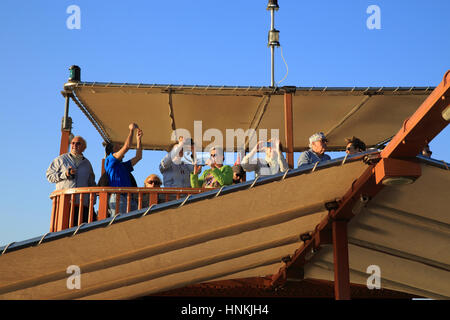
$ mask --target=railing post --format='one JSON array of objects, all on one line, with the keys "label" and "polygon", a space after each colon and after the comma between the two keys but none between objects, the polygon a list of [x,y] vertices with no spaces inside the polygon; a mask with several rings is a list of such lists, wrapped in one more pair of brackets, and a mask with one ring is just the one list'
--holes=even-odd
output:
[{"label": "railing post", "polygon": [[[157,204],[158,202],[158,193],[152,192],[154,193],[150,193],[149,198],[149,206],[153,204]],[[166,199],[167,201],[167,196]]]},{"label": "railing post", "polygon": [[57,204],[56,206],[57,198],[58,197],[54,197],[52,200],[52,210],[51,215],[50,228],[50,232],[55,232],[56,230],[57,209]]},{"label": "railing post", "polygon": [[68,228],[69,222],[70,199],[70,194],[62,194],[59,196],[58,217],[57,226],[57,230],[55,231],[60,231],[65,229]]},{"label": "railing post", "polygon": [[98,216],[98,220],[101,220],[106,219],[107,215],[108,201],[108,193],[105,191],[101,191],[103,192],[99,192],[99,203]]}]

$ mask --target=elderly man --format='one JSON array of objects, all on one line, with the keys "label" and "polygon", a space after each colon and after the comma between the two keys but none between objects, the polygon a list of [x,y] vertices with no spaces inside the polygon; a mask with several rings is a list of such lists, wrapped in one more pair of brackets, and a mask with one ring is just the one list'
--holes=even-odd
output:
[{"label": "elderly man", "polygon": [[[49,182],[56,184],[56,190],[83,187],[96,186],[95,177],[92,166],[89,160],[82,155],[87,146],[86,141],[80,136],[76,136],[72,139],[70,152],[61,155],[53,160],[46,172],[46,177]],[[88,222],[89,204],[89,198],[85,197],[83,201],[83,222]],[[75,197],[75,208],[74,221],[77,225],[78,217],[79,197]]]},{"label": "elderly man", "polygon": [[328,141],[323,133],[319,132],[312,135],[309,139],[309,145],[310,149],[302,153],[299,158],[298,163],[298,167],[305,165],[313,164],[319,162],[319,163],[324,161],[331,160],[330,156],[325,153]]}]

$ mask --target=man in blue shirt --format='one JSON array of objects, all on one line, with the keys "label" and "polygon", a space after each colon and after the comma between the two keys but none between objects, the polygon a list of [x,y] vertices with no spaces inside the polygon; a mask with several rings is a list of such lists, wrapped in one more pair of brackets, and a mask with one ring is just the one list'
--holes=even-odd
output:
[{"label": "man in blue shirt", "polygon": [[325,153],[328,141],[323,133],[319,132],[312,135],[309,139],[309,145],[310,149],[306,151],[301,154],[298,160],[298,167],[301,167],[303,165],[313,164],[317,162],[321,162],[331,160],[330,156],[326,155]]},{"label": "man in blue shirt", "polygon": [[[137,124],[131,123],[129,126],[129,134],[123,146],[115,144],[108,144],[105,149],[107,156],[105,160],[105,170],[108,177],[110,187],[136,187],[132,182],[132,178],[131,173],[133,170],[134,165],[142,159],[142,150],[141,141],[143,133],[141,129],[138,128]],[[136,137],[137,142],[136,155],[135,157],[125,162],[122,161],[126,153],[130,149],[135,128],[137,130]],[[111,216],[117,214],[116,209],[116,198],[115,194],[111,194],[109,201],[109,212]],[[121,213],[125,213],[127,208],[127,194],[121,194],[119,212]],[[130,210],[132,211],[137,209],[137,203],[133,198],[130,203]]]}]

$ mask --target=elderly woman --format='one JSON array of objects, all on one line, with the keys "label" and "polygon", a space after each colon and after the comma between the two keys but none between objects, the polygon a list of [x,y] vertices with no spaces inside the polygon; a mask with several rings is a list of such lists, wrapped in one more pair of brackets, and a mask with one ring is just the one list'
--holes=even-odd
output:
[{"label": "elderly woman", "polygon": [[[276,174],[281,172],[285,172],[288,168],[288,165],[284,157],[281,149],[281,145],[279,139],[273,139],[273,141],[269,140],[269,142],[259,141],[253,149],[241,160],[241,165],[244,170],[248,172],[255,171],[255,179],[259,176],[263,176]],[[263,159],[261,158],[253,159],[253,156],[259,151],[265,151],[265,158]]]},{"label": "elderly woman", "polygon": [[210,166],[210,169],[205,170],[200,178],[198,175],[201,170],[201,166],[197,165],[194,166],[194,170],[190,176],[191,186],[194,188],[217,188],[226,185],[231,185],[233,181],[233,171],[230,165],[223,165],[224,159],[224,153],[222,147],[213,147],[210,151],[210,157],[207,161],[206,164]]}]

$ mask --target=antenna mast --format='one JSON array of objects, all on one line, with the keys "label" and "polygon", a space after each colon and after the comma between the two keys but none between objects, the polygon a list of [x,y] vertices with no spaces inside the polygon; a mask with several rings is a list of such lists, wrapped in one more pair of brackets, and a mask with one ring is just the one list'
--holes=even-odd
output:
[{"label": "antenna mast", "polygon": [[279,7],[278,4],[278,0],[269,0],[268,4],[267,9],[271,11],[271,29],[269,30],[268,39],[268,45],[271,49],[271,87],[275,87],[274,72],[274,52],[275,46],[279,47],[280,46],[279,39],[279,31],[275,29],[274,24],[274,11],[278,11]]}]

